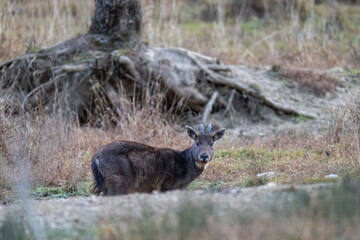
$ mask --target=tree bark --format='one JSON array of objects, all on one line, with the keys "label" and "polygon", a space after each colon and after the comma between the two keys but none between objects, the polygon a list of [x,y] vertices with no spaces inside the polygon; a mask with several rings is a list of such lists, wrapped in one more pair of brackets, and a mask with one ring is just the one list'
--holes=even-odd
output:
[{"label": "tree bark", "polygon": [[100,34],[110,36],[115,39],[124,42],[129,42],[129,47],[134,47],[139,41],[141,34],[141,30],[142,16],[141,7],[139,1],[135,0],[95,0],[95,8],[93,20],[89,30],[89,34]]}]

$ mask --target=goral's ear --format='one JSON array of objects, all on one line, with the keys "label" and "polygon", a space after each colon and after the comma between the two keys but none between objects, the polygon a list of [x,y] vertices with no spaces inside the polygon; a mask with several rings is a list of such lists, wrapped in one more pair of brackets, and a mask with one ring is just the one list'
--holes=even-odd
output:
[{"label": "goral's ear", "polygon": [[187,133],[195,142],[197,139],[198,135],[197,135],[195,130],[191,127],[190,126],[186,126]]},{"label": "goral's ear", "polygon": [[212,137],[214,142],[215,142],[224,136],[224,135],[226,131],[226,129],[224,128],[219,130],[218,130],[214,133]]}]

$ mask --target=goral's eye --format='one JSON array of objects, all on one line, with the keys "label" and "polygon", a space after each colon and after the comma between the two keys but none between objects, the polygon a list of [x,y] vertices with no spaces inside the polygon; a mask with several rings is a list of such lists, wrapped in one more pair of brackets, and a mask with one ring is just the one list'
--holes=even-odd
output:
[{"label": "goral's eye", "polygon": [[196,146],[199,146],[201,144],[198,142],[196,142]]},{"label": "goral's eye", "polygon": [[208,144],[211,146],[209,147],[213,147],[213,143]]}]

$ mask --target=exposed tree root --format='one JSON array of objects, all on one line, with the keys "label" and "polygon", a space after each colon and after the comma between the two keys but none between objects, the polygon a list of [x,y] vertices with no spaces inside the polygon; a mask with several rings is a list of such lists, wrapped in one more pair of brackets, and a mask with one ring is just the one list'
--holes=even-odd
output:
[{"label": "exposed tree root", "polygon": [[[217,58],[210,57],[181,48],[152,48],[142,44],[134,51],[127,55],[123,55],[123,50],[115,50],[109,53],[98,51],[93,48],[77,53],[68,48],[64,48],[61,43],[55,46],[41,51],[37,54],[31,54],[15,58],[0,65],[2,94],[12,90],[11,105],[23,108],[30,108],[36,106],[41,98],[42,103],[46,102],[51,105],[55,92],[63,98],[59,103],[67,103],[67,108],[78,113],[81,119],[85,119],[88,114],[92,114],[90,109],[96,96],[107,93],[103,89],[115,89],[119,82],[133,83],[140,89],[149,85],[149,81],[159,81],[164,88],[164,92],[168,92],[171,97],[168,101],[177,101],[176,107],[180,109],[188,109],[200,113],[204,112],[203,121],[206,120],[214,105],[220,106],[216,111],[228,111],[230,105],[223,100],[231,97],[231,91],[220,93],[221,97],[210,98],[217,91],[217,86],[226,87],[260,100],[264,104],[273,109],[287,114],[302,115],[313,118],[316,116],[276,102],[268,98],[259,91],[244,83],[239,77],[232,74],[230,68],[221,64]],[[62,62],[54,56],[64,56],[70,61],[74,58],[78,61],[74,63]]]},{"label": "exposed tree root", "polygon": [[[108,0],[96,0],[97,6],[96,13],[104,16],[95,16],[91,31],[87,34],[57,44],[36,53],[20,56],[0,64],[0,97],[8,95],[9,107],[30,110],[42,103],[51,112],[55,109],[62,107],[71,112],[75,112],[82,121],[88,121],[93,114],[100,100],[105,104],[111,105],[117,100],[111,99],[117,96],[120,91],[126,91],[126,94],[133,94],[133,90],[140,94],[153,83],[159,82],[166,97],[167,105],[175,106],[179,111],[188,110],[199,113],[203,113],[203,121],[206,121],[211,111],[227,113],[233,103],[235,92],[248,95],[276,111],[296,115],[302,115],[312,118],[317,118],[313,114],[304,112],[295,108],[273,100],[265,95],[261,91],[250,86],[247,80],[252,78],[251,73],[245,72],[240,76],[232,73],[231,67],[223,65],[218,58],[208,56],[181,48],[161,48],[151,47],[139,42],[138,38],[140,34],[141,10],[137,0],[117,0],[109,2]],[[111,21],[106,33],[99,32],[101,23],[109,23],[105,18],[111,18],[110,13],[113,6],[117,11],[118,17],[126,20],[115,24]],[[132,14],[128,14],[127,7],[131,8]],[[124,24],[123,28],[116,24]],[[128,28],[130,32],[123,32]]]}]

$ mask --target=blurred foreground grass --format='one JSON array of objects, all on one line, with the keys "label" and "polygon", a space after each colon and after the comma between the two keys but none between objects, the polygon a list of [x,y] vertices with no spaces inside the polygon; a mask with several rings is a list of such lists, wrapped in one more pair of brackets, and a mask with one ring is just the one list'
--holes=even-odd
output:
[{"label": "blurred foreground grass", "polygon": [[[360,219],[360,182],[358,178],[345,178],[338,184],[325,185],[311,189],[295,187],[290,187],[272,191],[266,191],[266,197],[249,201],[247,206],[235,206],[222,202],[218,202],[215,194],[207,193],[208,201],[200,202],[195,198],[191,198],[161,213],[154,210],[145,204],[140,204],[141,211],[136,210],[137,214],[121,216],[121,221],[104,218],[98,221],[96,227],[92,226],[86,230],[80,230],[75,226],[71,226],[64,229],[48,227],[43,229],[48,239],[62,239],[66,238],[75,239],[358,239]],[[34,239],[32,233],[28,229],[27,218],[23,218],[21,213],[12,213],[0,226],[0,239]],[[228,194],[229,199],[244,197],[240,192],[236,194],[223,192],[222,194]]]}]

